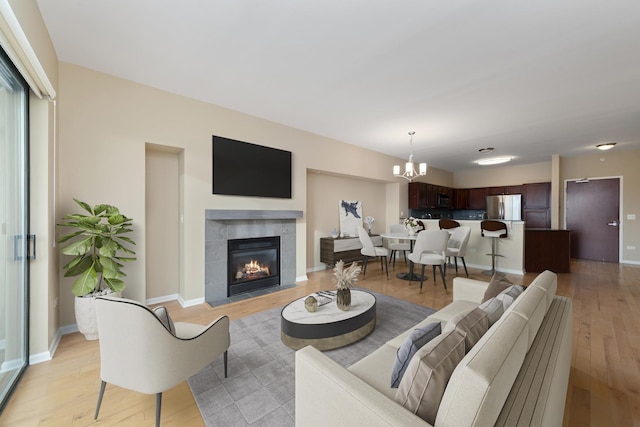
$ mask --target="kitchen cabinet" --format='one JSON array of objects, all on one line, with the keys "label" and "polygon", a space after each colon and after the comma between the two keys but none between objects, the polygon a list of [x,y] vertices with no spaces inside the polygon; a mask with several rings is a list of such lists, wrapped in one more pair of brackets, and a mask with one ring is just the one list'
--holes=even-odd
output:
[{"label": "kitchen cabinet", "polygon": [[427,184],[422,182],[411,182],[408,186],[408,207],[411,209],[422,209],[427,207]]},{"label": "kitchen cabinet", "polygon": [[530,229],[525,229],[525,269],[527,273],[534,272],[541,272],[545,270],[550,270],[556,273],[570,273],[570,263],[571,245],[570,230]]},{"label": "kitchen cabinet", "polygon": [[488,188],[473,188],[469,189],[468,202],[468,209],[482,210],[486,209],[486,197],[488,194]]},{"label": "kitchen cabinet", "polygon": [[544,183],[523,184],[523,190],[524,208],[549,208],[550,204],[551,182],[542,182]]},{"label": "kitchen cabinet", "polygon": [[512,185],[510,186],[505,186],[505,193],[503,194],[522,194],[523,192],[523,185]]},{"label": "kitchen cabinet", "polygon": [[488,187],[487,190],[487,195],[501,195],[505,194],[505,187],[501,186],[497,186],[499,187]]},{"label": "kitchen cabinet", "polygon": [[439,186],[431,184],[427,184],[427,188],[426,205],[427,208],[436,208],[437,206],[437,197]]},{"label": "kitchen cabinet", "polygon": [[541,183],[523,184],[523,218],[526,222],[526,228],[550,228],[551,224],[551,216],[550,201],[551,185],[550,181]]},{"label": "kitchen cabinet", "polygon": [[469,193],[469,189],[455,189],[453,193],[454,193],[453,201],[453,209],[468,209],[469,204],[468,203]]}]

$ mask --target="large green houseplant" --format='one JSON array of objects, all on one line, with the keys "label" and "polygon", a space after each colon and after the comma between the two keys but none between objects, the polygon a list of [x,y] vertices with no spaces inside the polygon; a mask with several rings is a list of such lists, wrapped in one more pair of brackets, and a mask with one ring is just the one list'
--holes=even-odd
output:
[{"label": "large green houseplant", "polygon": [[[79,329],[89,339],[97,339],[97,329],[93,331],[95,320],[93,312],[93,296],[112,292],[120,296],[126,285],[122,279],[127,275],[122,271],[123,263],[134,261],[135,257],[128,256],[136,253],[127,246],[136,244],[127,234],[133,231],[131,227],[133,220],[120,213],[119,209],[113,205],[100,204],[93,207],[82,201],[73,199],[86,213],[79,213],[67,214],[59,225],[74,228],[72,232],[61,237],[58,243],[70,242],[61,248],[61,253],[74,257],[63,268],[65,272],[64,277],[77,277],[73,283],[72,293],[76,296],[76,319]],[[79,304],[90,304],[89,309],[80,309],[89,312],[89,316],[87,328],[92,329],[84,333],[84,322],[79,311]],[[91,298],[91,302],[78,302],[87,297]]]}]

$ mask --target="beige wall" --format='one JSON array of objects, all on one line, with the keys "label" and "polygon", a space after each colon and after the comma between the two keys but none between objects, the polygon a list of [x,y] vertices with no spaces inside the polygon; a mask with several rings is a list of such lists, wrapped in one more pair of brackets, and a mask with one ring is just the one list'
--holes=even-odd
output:
[{"label": "beige wall", "polygon": [[[297,257],[296,276],[305,278],[307,265],[307,170],[312,169],[335,174],[359,176],[366,180],[390,183],[394,180],[390,172],[398,159],[243,114],[65,63],[60,63],[59,138],[59,171],[58,218],[74,208],[72,198],[76,197],[91,203],[108,203],[116,205],[134,219],[134,240],[138,242],[137,252],[138,262],[124,266],[128,275],[125,296],[143,301],[147,298],[145,282],[146,250],[141,242],[145,242],[145,144],[149,143],[182,149],[183,184],[184,248],[182,255],[185,261],[181,297],[187,301],[200,300],[204,295],[204,209],[289,209],[305,211],[305,216],[297,222]],[[211,134],[219,135],[293,151],[293,197],[289,200],[211,195]],[[72,295],[68,292],[61,292],[61,325],[74,324]],[[378,220],[386,222],[384,210]],[[379,202],[382,207],[385,200],[384,195]]]},{"label": "beige wall", "polygon": [[313,271],[326,267],[320,260],[320,237],[330,237],[332,229],[340,230],[339,219],[339,200],[362,201],[362,217],[371,216],[375,219],[372,229],[373,233],[379,234],[387,229],[387,188],[389,186],[391,205],[398,207],[399,203],[397,198],[398,192],[393,190],[400,185],[381,182],[361,180],[356,177],[334,176],[311,171],[307,176],[307,207],[306,211],[307,219],[307,271]]},{"label": "beige wall", "polygon": [[[640,265],[640,151],[624,151],[614,149],[610,152],[578,157],[561,157],[560,162],[560,185],[562,189],[560,200],[561,223],[564,227],[564,197],[565,181],[586,178],[622,177],[621,182],[622,193],[620,211],[621,233],[621,254],[622,262],[636,263]],[[636,220],[627,219],[628,214],[636,214]],[[636,246],[635,250],[627,249],[627,246]]]},{"label": "beige wall", "polygon": [[163,147],[147,144],[145,178],[146,176],[146,238],[145,245],[147,262],[146,269],[146,300],[178,295],[180,288],[180,204],[180,152],[175,150],[168,150]]},{"label": "beige wall", "polygon": [[547,182],[551,182],[551,162],[544,162],[529,165],[509,166],[496,166],[470,170],[468,171],[456,172],[453,179],[455,188],[470,188],[513,185],[518,185],[528,183]]}]

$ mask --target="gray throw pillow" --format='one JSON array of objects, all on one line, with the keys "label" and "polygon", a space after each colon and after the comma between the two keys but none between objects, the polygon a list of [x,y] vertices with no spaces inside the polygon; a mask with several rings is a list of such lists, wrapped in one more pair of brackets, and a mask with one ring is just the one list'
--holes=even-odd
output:
[{"label": "gray throw pillow", "polygon": [[432,425],[435,425],[435,418],[448,382],[455,368],[465,355],[465,341],[464,336],[454,329],[442,333],[420,349],[411,360],[395,395],[396,402]]},{"label": "gray throw pillow", "polygon": [[397,351],[396,357],[392,368],[391,383],[391,388],[397,388],[399,385],[409,363],[417,351],[441,333],[441,324],[438,322],[428,324],[422,328],[417,328],[412,331]]},{"label": "gray throw pillow", "polygon": [[488,322],[490,327],[501,317],[504,312],[503,302],[495,297],[481,304],[479,307],[482,310],[487,313]]},{"label": "gray throw pillow", "polygon": [[520,285],[513,285],[500,292],[495,298],[503,302],[503,306],[505,312],[519,295],[524,291],[524,287]]},{"label": "gray throw pillow", "polygon": [[172,320],[167,310],[164,306],[158,306],[152,310],[156,317],[158,318],[168,331],[175,335],[175,328]]},{"label": "gray throw pillow", "polygon": [[481,302],[483,303],[499,294],[504,290],[511,286],[512,284],[506,277],[499,274],[495,273],[492,277],[485,291],[483,298]]}]

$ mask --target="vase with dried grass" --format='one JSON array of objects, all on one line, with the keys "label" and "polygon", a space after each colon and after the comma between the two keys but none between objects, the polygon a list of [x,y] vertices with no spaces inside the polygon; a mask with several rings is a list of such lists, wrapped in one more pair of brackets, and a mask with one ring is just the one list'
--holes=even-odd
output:
[{"label": "vase with dried grass", "polygon": [[338,308],[344,311],[349,311],[351,304],[351,297],[350,288],[353,287],[362,268],[355,262],[345,269],[343,259],[336,262],[334,270],[334,283],[336,284],[337,292],[337,297],[336,301]]}]

